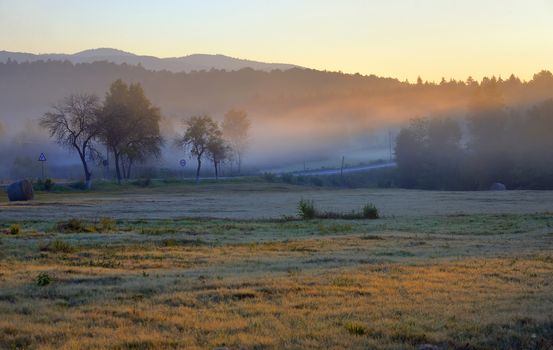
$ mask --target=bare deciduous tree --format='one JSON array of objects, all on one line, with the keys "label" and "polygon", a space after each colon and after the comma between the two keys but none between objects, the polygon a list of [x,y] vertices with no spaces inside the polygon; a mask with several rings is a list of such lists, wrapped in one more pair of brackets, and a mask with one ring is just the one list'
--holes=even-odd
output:
[{"label": "bare deciduous tree", "polygon": [[45,128],[50,132],[50,136],[55,138],[57,143],[65,147],[76,150],[81,160],[85,175],[85,181],[87,190],[91,187],[91,173],[87,161],[91,156],[94,151],[93,146],[93,139],[99,135],[99,128],[98,117],[100,108],[99,97],[89,94],[72,94],[56,104],[52,106],[52,110],[44,114],[40,121],[40,125]]}]

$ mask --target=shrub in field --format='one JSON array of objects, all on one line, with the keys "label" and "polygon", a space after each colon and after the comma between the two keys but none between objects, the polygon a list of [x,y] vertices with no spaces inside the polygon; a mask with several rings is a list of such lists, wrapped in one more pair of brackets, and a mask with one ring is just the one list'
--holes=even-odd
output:
[{"label": "shrub in field", "polygon": [[308,219],[314,219],[316,216],[316,211],[314,206],[314,202],[302,199],[301,199],[298,204],[298,214],[301,218],[305,220]]},{"label": "shrub in field", "polygon": [[52,242],[50,242],[45,246],[41,247],[40,250],[45,251],[56,253],[70,253],[76,250],[75,249],[74,247],[68,243],[62,240],[57,240],[57,239]]},{"label": "shrub in field", "polygon": [[379,217],[379,212],[375,205],[371,203],[367,203],[363,208],[363,217],[369,219],[378,219]]},{"label": "shrub in field", "polygon": [[345,324],[346,331],[347,330],[350,334],[357,335],[363,335],[367,333],[367,329],[364,325],[357,323],[353,322],[349,322]]},{"label": "shrub in field", "polygon": [[97,228],[94,226],[88,226],[84,224],[81,220],[74,218],[67,221],[62,221],[57,223],[54,228],[57,231],[63,233],[71,233],[92,232],[96,232]]},{"label": "shrub in field", "polygon": [[174,247],[178,245],[178,242],[174,239],[167,239],[162,241],[162,245],[165,247]]},{"label": "shrub in field", "polygon": [[69,184],[69,187],[74,189],[81,190],[85,190],[87,189],[86,185],[84,181],[79,181]]},{"label": "shrub in field", "polygon": [[117,229],[116,221],[112,219],[107,217],[103,217],[102,219],[101,217],[99,224],[97,228],[97,230],[102,232],[113,231]]},{"label": "shrub in field", "polygon": [[281,178],[283,182],[291,184],[294,183],[294,176],[292,174],[286,173],[281,175]]},{"label": "shrub in field", "polygon": [[33,186],[35,190],[42,191],[52,191],[54,188],[55,184],[53,180],[49,178],[45,179],[46,180],[38,179],[38,180]]},{"label": "shrub in field", "polygon": [[51,283],[52,282],[52,278],[45,272],[41,272],[37,277],[36,282],[38,286],[45,286]]},{"label": "shrub in field", "polygon": [[132,182],[133,185],[140,187],[148,187],[152,185],[152,181],[151,178],[140,178],[142,179],[138,179]]},{"label": "shrub in field", "polygon": [[20,233],[21,229],[20,225],[18,224],[12,224],[8,229],[8,233],[12,235],[16,235]]},{"label": "shrub in field", "polygon": [[379,218],[378,209],[372,204],[368,204],[363,207],[361,211],[341,212],[326,211],[322,212],[317,210],[314,205],[314,202],[302,199],[298,204],[298,216],[302,219],[312,219],[316,218],[321,219],[341,219],[346,220],[369,219],[375,219]]},{"label": "shrub in field", "polygon": [[265,181],[270,182],[275,182],[276,180],[276,175],[274,173],[266,172],[261,175],[261,176]]}]

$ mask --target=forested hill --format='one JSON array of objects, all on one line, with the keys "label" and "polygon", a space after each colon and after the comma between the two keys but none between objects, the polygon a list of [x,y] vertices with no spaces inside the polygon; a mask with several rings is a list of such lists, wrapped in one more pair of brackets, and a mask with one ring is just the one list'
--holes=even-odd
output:
[{"label": "forested hill", "polygon": [[285,137],[320,142],[321,138],[351,136],[384,126],[402,123],[414,117],[451,114],[463,115],[471,102],[482,89],[493,90],[507,106],[531,105],[553,96],[553,75],[546,70],[536,74],[532,80],[524,82],[513,76],[507,79],[487,78],[480,82],[443,81],[439,83],[414,82],[409,83],[390,78],[346,74],[297,68],[267,72],[247,68],[236,71],[211,70],[186,73],[174,73],[166,71],[151,71],[139,66],[102,62],[73,64],[67,61],[42,61],[22,63],[12,61],[0,64],[0,118],[8,132],[28,119],[36,119],[46,111],[52,103],[69,94],[76,92],[91,92],[103,97],[110,83],[119,78],[129,82],[141,82],[149,99],[161,108],[162,114],[171,121],[195,114],[212,114],[216,119],[229,109],[235,107],[247,110],[255,126],[269,128],[277,140],[279,131],[286,132]]}]

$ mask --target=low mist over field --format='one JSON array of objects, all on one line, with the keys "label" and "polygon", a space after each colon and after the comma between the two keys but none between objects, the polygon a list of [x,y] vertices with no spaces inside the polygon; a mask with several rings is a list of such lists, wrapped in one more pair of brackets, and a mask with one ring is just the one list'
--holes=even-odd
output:
[{"label": "low mist over field", "polygon": [[[511,113],[524,112],[545,99],[553,97],[553,78],[548,71],[538,72],[530,81],[522,81],[515,76],[486,78],[479,82],[470,78],[466,81],[444,80],[437,82],[421,80],[410,82],[389,78],[294,68],[283,70],[260,71],[249,68],[231,71],[214,69],[179,73],[149,70],[143,67],[109,62],[73,63],[53,57],[49,61],[17,62],[5,53],[5,62],[0,63],[0,110],[2,154],[3,160],[0,172],[3,177],[13,177],[17,171],[13,165],[16,157],[36,158],[39,152],[48,152],[50,165],[67,166],[78,163],[48,140],[46,131],[38,126],[38,119],[55,103],[70,93],[83,92],[95,94],[102,98],[113,80],[120,78],[129,83],[140,83],[153,104],[161,108],[161,132],[169,142],[184,128],[182,120],[191,116],[207,114],[220,121],[229,109],[238,108],[246,111],[252,122],[250,142],[245,163],[250,169],[275,169],[298,166],[306,162],[312,166],[337,166],[342,156],[346,156],[350,162],[357,163],[389,158],[390,138],[397,136],[400,128],[414,118],[429,117],[462,119],[467,117],[476,101],[488,98],[495,99]],[[177,161],[185,155],[168,142],[164,147],[161,157],[150,162],[177,169]],[[68,177],[79,176],[66,168]],[[490,89],[496,95],[487,98]]]}]

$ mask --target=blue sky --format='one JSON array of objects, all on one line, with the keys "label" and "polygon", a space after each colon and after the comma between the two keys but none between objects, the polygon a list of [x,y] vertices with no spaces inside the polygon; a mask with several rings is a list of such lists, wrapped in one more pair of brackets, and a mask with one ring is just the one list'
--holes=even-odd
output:
[{"label": "blue sky", "polygon": [[379,1],[343,0],[339,1],[319,0],[276,1],[260,0],[151,1],[139,0],[65,0],[0,0],[0,50],[21,51],[37,53],[56,52],[72,53],[90,48],[113,47],[136,53],[164,57],[181,56],[193,53],[219,53],[237,57],[264,61],[293,63],[314,68],[415,79],[420,74],[424,79],[439,80],[442,76],[465,79],[469,74],[477,78],[493,74],[506,76],[512,72],[526,79],[540,69],[553,69],[553,0],[458,0],[397,0]]}]

